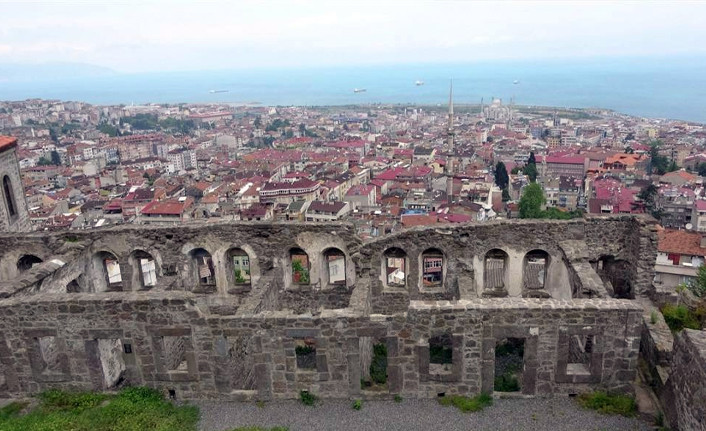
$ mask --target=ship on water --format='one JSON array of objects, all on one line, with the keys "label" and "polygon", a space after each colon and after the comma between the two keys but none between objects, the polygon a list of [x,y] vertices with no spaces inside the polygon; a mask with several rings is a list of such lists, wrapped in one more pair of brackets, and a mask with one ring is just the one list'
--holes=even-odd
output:
[{"label": "ship on water", "polygon": [[212,94],[217,93],[225,93],[230,91],[226,89],[213,89],[208,92]]},{"label": "ship on water", "polygon": [[422,86],[424,85],[424,81],[420,80],[417,80],[415,83],[416,86]]},{"label": "ship on water", "polygon": [[366,92],[367,90],[363,88],[362,89],[356,88],[352,91],[355,93],[359,93]]}]

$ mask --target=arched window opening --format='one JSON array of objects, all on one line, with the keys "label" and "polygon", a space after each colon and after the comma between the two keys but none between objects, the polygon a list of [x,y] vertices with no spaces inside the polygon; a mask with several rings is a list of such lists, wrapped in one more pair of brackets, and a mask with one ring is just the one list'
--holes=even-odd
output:
[{"label": "arched window opening", "polygon": [[5,175],[3,178],[3,188],[5,199],[5,201],[9,217],[15,217],[17,214],[13,189],[9,176]]},{"label": "arched window opening", "polygon": [[427,288],[439,287],[443,285],[443,270],[444,260],[443,253],[437,249],[429,249],[422,254],[422,276],[423,286]]},{"label": "arched window opening", "polygon": [[505,275],[508,259],[507,253],[499,249],[494,249],[487,252],[485,256],[484,269],[484,289],[489,290],[501,290],[505,289]]},{"label": "arched window opening", "polygon": [[306,285],[310,284],[310,262],[307,253],[303,250],[299,248],[290,249],[290,257],[292,272],[292,280],[293,284]]},{"label": "arched window opening", "polygon": [[328,276],[328,285],[346,285],[346,274],[345,255],[341,250],[334,248],[327,250],[324,254],[324,260],[326,267],[325,269]]},{"label": "arched window opening", "polygon": [[132,254],[139,268],[140,280],[143,287],[146,288],[155,287],[157,280],[157,273],[155,260],[151,254],[141,250],[137,250]]},{"label": "arched window opening", "polygon": [[120,290],[122,289],[122,276],[119,261],[115,255],[106,251],[100,251],[94,255],[92,264],[95,277],[93,277],[93,292],[113,291]]},{"label": "arched window opening", "polygon": [[549,257],[548,253],[542,250],[534,250],[529,252],[525,255],[523,275],[524,285],[526,289],[542,289],[545,287],[546,277],[546,271],[549,261]]},{"label": "arched window opening", "polygon": [[211,286],[215,285],[215,271],[212,257],[209,252],[202,248],[198,248],[192,251],[192,258],[196,264],[197,276],[199,280],[199,284],[203,286]]},{"label": "arched window opening", "polygon": [[228,259],[232,267],[231,266],[230,277],[231,275],[233,284],[241,286],[249,286],[251,282],[250,256],[245,251],[239,248],[233,248],[228,253]]},{"label": "arched window opening", "polygon": [[384,254],[385,275],[387,286],[392,287],[406,287],[406,254],[401,248],[390,248]]},{"label": "arched window opening", "polygon": [[21,256],[17,263],[17,267],[20,273],[24,272],[39,264],[43,262],[43,260],[37,256],[28,254]]}]

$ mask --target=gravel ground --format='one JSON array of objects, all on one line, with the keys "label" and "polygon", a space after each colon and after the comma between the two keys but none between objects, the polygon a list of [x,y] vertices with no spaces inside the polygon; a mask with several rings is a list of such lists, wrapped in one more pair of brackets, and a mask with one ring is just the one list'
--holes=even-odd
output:
[{"label": "gravel ground", "polygon": [[443,407],[435,400],[403,400],[400,404],[393,401],[365,401],[361,411],[356,411],[351,408],[352,401],[334,400],[325,400],[315,407],[307,407],[296,401],[275,401],[266,403],[264,407],[257,407],[255,403],[231,403],[204,401],[198,402],[202,415],[200,426],[201,431],[220,431],[248,425],[267,426],[288,426],[290,431],[318,430],[353,431],[373,430],[396,431],[432,430],[453,431],[485,430],[502,431],[520,431],[565,430],[576,431],[653,430],[652,426],[637,419],[618,416],[607,416],[581,409],[574,401],[567,398],[535,399],[502,399],[494,401],[494,405],[476,413],[463,413],[452,407]]}]

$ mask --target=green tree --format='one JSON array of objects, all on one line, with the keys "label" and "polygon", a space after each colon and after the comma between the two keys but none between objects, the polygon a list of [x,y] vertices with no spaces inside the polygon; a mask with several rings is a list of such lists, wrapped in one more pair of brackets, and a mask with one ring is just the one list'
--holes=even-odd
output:
[{"label": "green tree", "polygon": [[536,166],[533,162],[532,164],[527,164],[524,169],[524,174],[528,176],[531,182],[535,183],[538,175],[538,174]]},{"label": "green tree", "polygon": [[504,189],[508,186],[509,182],[509,177],[504,163],[501,161],[496,164],[495,170],[495,181],[496,185],[502,189]]},{"label": "green tree", "polygon": [[646,210],[654,217],[659,220],[661,217],[661,213],[657,207],[657,202],[658,188],[654,184],[650,184],[644,188],[638,193],[637,197],[643,201]]},{"label": "green tree", "polygon": [[659,149],[662,144],[660,140],[656,140],[650,143],[650,163],[648,167],[648,173],[655,173],[659,175],[662,175],[666,173],[670,167],[670,160],[666,156],[659,154]]},{"label": "green tree", "polygon": [[536,160],[534,152],[531,152],[527,162],[527,164],[532,164],[536,165]]},{"label": "green tree", "polygon": [[543,214],[542,207],[545,203],[545,199],[541,185],[537,183],[532,183],[525,187],[519,203],[519,212],[520,218],[542,218]]},{"label": "green tree", "polygon": [[41,166],[47,166],[52,164],[50,160],[44,157],[41,157],[38,161],[38,165]]},{"label": "green tree", "polygon": [[507,187],[503,189],[502,190],[502,201],[505,202],[509,201],[511,198]]},{"label": "green tree", "polygon": [[703,162],[699,164],[697,169],[698,171],[698,175],[701,176],[706,176],[706,162]]},{"label": "green tree", "polygon": [[52,150],[50,154],[51,160],[51,164],[58,166],[61,165],[61,157],[59,153],[55,150]]}]

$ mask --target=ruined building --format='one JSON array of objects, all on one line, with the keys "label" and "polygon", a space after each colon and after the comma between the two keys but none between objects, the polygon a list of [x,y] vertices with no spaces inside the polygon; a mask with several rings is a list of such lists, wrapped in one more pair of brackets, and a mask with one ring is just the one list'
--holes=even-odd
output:
[{"label": "ruined building", "polygon": [[[529,395],[573,393],[593,387],[628,389],[636,374],[643,310],[630,299],[645,294],[651,285],[656,248],[651,223],[636,217],[611,217],[562,222],[520,221],[409,230],[363,244],[349,224],[224,223],[163,227],[132,226],[91,231],[1,235],[0,336],[0,397],[24,395],[50,388],[107,390],[127,384],[155,386],[179,398],[269,399],[298,396],[300,390],[308,390],[325,397],[378,396],[434,397],[440,394],[493,392],[496,345],[509,338],[522,344],[521,391]],[[360,383],[369,379],[375,349],[384,350],[383,383],[372,389]],[[604,283],[618,273],[621,283]]]}]

